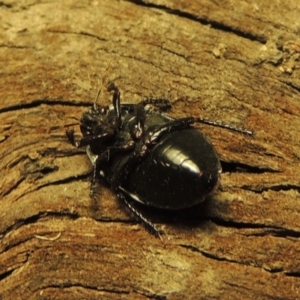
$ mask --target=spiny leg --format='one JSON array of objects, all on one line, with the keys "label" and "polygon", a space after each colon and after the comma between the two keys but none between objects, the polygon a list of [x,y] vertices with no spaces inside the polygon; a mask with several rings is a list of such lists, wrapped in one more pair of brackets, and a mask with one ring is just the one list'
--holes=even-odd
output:
[{"label": "spiny leg", "polygon": [[216,122],[207,120],[202,118],[186,117],[187,118],[176,119],[172,120],[169,122],[160,126],[152,132],[148,132],[145,138],[145,144],[149,147],[156,144],[156,143],[165,133],[170,132],[175,130],[187,128],[196,123],[202,123],[228,129],[234,131],[242,133],[248,135],[253,135],[253,132],[251,131],[240,128],[237,128],[233,126]]},{"label": "spiny leg", "polygon": [[[209,120],[204,118],[198,117],[190,117],[195,120],[189,124],[197,123],[201,123],[209,125],[223,128],[237,132],[248,135],[252,136],[255,132],[246,129],[237,127],[219,122]],[[161,110],[166,110],[171,108],[172,106],[171,102],[169,100],[161,98],[156,99],[152,98],[148,98],[148,99],[143,100],[136,105],[140,104],[144,106],[151,104],[155,106]],[[129,109],[134,109],[135,104],[121,104],[125,106]],[[163,114],[164,116],[169,118],[169,116],[171,120],[173,118],[168,115]],[[185,119],[187,118],[183,118],[183,120]],[[177,119],[180,120],[182,119]]]},{"label": "spiny leg", "polygon": [[157,143],[157,142],[163,135],[172,131],[188,128],[190,125],[194,123],[194,118],[192,117],[185,117],[187,118],[175,119],[173,120],[156,128],[155,130],[147,132],[145,139],[144,138],[144,143],[147,147],[147,148],[151,147]]},{"label": "spiny leg", "polygon": [[231,125],[225,124],[219,122],[211,121],[207,119],[198,117],[194,117],[194,122],[190,124],[197,123],[201,123],[209,125],[224,128],[233,131],[248,135],[252,136],[254,133],[253,131],[247,130],[243,128],[241,128],[235,127]]},{"label": "spiny leg", "polygon": [[162,238],[159,231],[155,226],[153,223],[152,223],[146,218],[134,207],[126,200],[126,198],[123,193],[119,192],[117,194],[118,198],[122,200],[126,205],[129,209],[134,215],[145,227],[148,231],[161,239],[163,239]]},{"label": "spiny leg", "polygon": [[112,186],[117,189],[123,179],[127,179],[132,170],[139,164],[140,164],[147,155],[152,147],[156,145],[160,138],[164,135],[172,131],[188,128],[193,124],[198,121],[196,118],[190,117],[185,118],[177,119],[172,120],[167,123],[160,126],[151,131],[148,131],[140,144],[136,147],[134,152],[129,156],[126,163],[122,169],[112,178]]},{"label": "spiny leg", "polygon": [[83,137],[78,141],[75,141],[74,131],[73,129],[67,130],[66,129],[66,134],[68,139],[72,145],[78,148],[82,147],[83,146],[87,146],[95,142],[103,141],[111,137],[115,134],[115,132],[113,128],[107,128],[107,131],[103,133],[96,135],[87,135]]},{"label": "spiny leg", "polygon": [[150,104],[155,106],[161,110],[166,110],[171,108],[172,106],[171,102],[167,99],[159,98],[148,98],[140,102],[144,106]]},{"label": "spiny leg", "polygon": [[[251,136],[255,133],[254,132],[246,129],[237,127],[219,122],[209,120],[204,118],[198,117],[190,117],[194,119],[194,122],[189,123],[191,124],[196,123],[201,123],[209,125],[223,128]],[[166,99],[154,99],[150,98],[142,101],[140,103],[145,106],[148,104],[152,104],[161,109],[169,109],[173,106],[172,105],[170,101]],[[182,118],[183,121],[187,118]],[[170,117],[167,114],[166,117]],[[180,120],[182,119],[177,119]]]},{"label": "spiny leg", "polygon": [[[157,107],[162,110],[166,110],[171,108],[172,106],[170,101],[166,99],[160,98],[148,98],[144,100],[143,100],[137,104],[120,104],[120,93],[118,87],[112,83],[111,82],[108,88],[109,91],[114,91],[113,100],[114,107],[117,112],[118,119],[119,118],[121,118],[120,114],[121,106],[125,109],[131,110],[132,109],[136,109],[136,107],[140,105],[145,106],[149,104],[155,105]],[[211,121],[207,119],[199,117],[190,117],[195,120],[189,124],[197,123],[201,123],[214,126],[223,128],[248,135],[254,135],[253,131],[247,130],[243,128],[234,127],[234,126],[214,121]],[[182,118],[184,119],[180,119],[178,120],[183,120],[187,118]]]},{"label": "spiny leg", "polygon": [[102,167],[104,163],[107,163],[115,154],[128,152],[134,149],[134,143],[133,141],[129,141],[128,143],[115,146],[109,147],[103,152],[99,155],[95,155],[91,150],[90,146],[89,145],[86,149],[87,155],[91,162],[93,166],[93,176],[90,189],[90,195],[93,196],[95,188],[97,176],[99,175]]}]

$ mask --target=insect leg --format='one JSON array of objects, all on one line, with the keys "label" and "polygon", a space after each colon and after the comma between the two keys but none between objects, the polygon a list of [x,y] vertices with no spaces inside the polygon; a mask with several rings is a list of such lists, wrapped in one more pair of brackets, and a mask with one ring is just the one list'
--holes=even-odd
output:
[{"label": "insect leg", "polygon": [[131,136],[134,140],[138,140],[143,136],[144,132],[144,127],[146,116],[144,106],[141,104],[137,104],[135,107],[135,125],[130,130]]},{"label": "insect leg", "polygon": [[68,139],[70,143],[74,146],[76,146],[75,138],[74,133],[74,129],[67,129],[66,132],[65,132]]},{"label": "insect leg", "polygon": [[237,132],[252,136],[255,133],[252,131],[241,128],[235,127],[231,125],[225,124],[218,122],[208,120],[203,118],[197,117],[198,118],[193,118],[194,120],[193,124],[194,123],[201,123],[209,125],[223,128]]},{"label": "insect leg", "polygon": [[[117,86],[112,82],[110,82],[108,87],[108,91],[113,91],[113,106],[116,113],[116,119],[117,125],[119,125],[121,122],[121,111],[120,96],[120,92]],[[116,126],[118,127],[120,126]]]},{"label": "insect leg", "polygon": [[250,135],[251,135],[255,134],[251,131],[240,128],[237,128],[233,126],[216,122],[207,120],[202,118],[187,117],[187,118],[176,119],[172,120],[169,122],[160,126],[153,131],[148,132],[145,139],[145,145],[147,145],[147,147],[151,147],[151,146],[156,144],[156,143],[165,133],[180,129],[188,128],[190,126],[196,123],[204,123],[210,125],[216,126],[245,134]]},{"label": "insect leg", "polygon": [[146,99],[135,105],[134,108],[136,116],[136,122],[135,126],[132,130],[131,134],[132,138],[136,140],[141,138],[144,134],[144,127],[146,116],[145,108],[144,107],[148,104],[155,104],[158,108],[159,106],[160,110],[167,109],[171,107],[171,104],[169,100],[163,99]]},{"label": "insect leg", "polygon": [[140,102],[144,106],[150,104],[155,106],[161,110],[167,110],[171,108],[172,106],[171,102],[167,99],[159,98],[148,98]]},{"label": "insect leg", "polygon": [[[100,155],[93,154],[89,146],[87,148],[87,154],[94,167],[92,185],[91,183],[90,194],[93,198],[94,194],[96,178],[99,173],[101,169],[102,164],[108,161],[113,155],[117,153],[129,151],[133,149],[135,144],[132,140],[128,143],[123,145],[118,146],[110,147],[104,152]],[[126,200],[126,198],[122,192],[118,188],[114,188],[117,190],[117,194],[118,198],[122,200],[139,221],[143,223],[147,230],[148,230],[157,237],[162,239],[159,230],[133,206],[130,202]]]},{"label": "insect leg", "polygon": [[66,131],[67,138],[68,138],[71,144],[78,148],[89,145],[94,142],[103,141],[107,139],[115,134],[115,132],[113,128],[108,127],[107,130],[107,131],[97,135],[87,135],[78,141],[75,141],[74,131],[73,129],[67,130]]},{"label": "insect leg", "polygon": [[101,153],[103,154],[98,155],[94,154],[91,150],[90,146],[87,146],[86,151],[87,155],[91,162],[93,166],[93,175],[90,187],[90,196],[93,197],[94,195],[95,188],[96,184],[96,179],[100,171],[101,167],[102,164],[107,161],[107,156],[106,152]]},{"label": "insect leg", "polygon": [[87,155],[91,162],[94,168],[92,182],[90,190],[91,190],[90,194],[93,195],[96,179],[101,170],[101,168],[103,164],[108,162],[115,154],[119,153],[123,153],[129,151],[131,151],[134,147],[134,143],[133,141],[129,141],[128,143],[120,145],[109,147],[103,152],[99,155],[94,154],[89,145],[86,149]]},{"label": "insect leg", "polygon": [[136,208],[132,206],[132,205],[128,200],[127,202],[126,198],[122,192],[118,192],[117,194],[118,198],[122,200],[138,220],[139,221],[144,224],[145,227],[148,231],[161,239],[163,239],[162,238],[159,231],[155,226],[153,223],[152,223],[139,212],[138,212]]},{"label": "insect leg", "polygon": [[193,117],[188,117],[184,118],[178,119],[171,120],[171,121],[156,128],[152,131],[147,132],[144,142],[147,147],[150,147],[156,144],[157,142],[164,134],[175,130],[187,128],[192,124],[195,122]]}]

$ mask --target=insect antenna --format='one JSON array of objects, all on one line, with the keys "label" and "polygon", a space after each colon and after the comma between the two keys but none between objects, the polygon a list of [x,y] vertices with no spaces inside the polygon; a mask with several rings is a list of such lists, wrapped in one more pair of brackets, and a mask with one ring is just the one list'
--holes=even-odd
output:
[{"label": "insect antenna", "polygon": [[105,69],[104,74],[102,78],[102,80],[99,90],[98,88],[98,92],[94,101],[93,108],[95,110],[97,110],[97,103],[101,93],[102,93],[103,86],[105,85],[106,80],[109,69],[111,64],[111,60],[110,59]]}]

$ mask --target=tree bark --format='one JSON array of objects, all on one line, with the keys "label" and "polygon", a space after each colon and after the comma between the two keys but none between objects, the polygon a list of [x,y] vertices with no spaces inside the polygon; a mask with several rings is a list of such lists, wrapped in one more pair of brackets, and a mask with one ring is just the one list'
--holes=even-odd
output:
[{"label": "tree bark", "polygon": [[[299,299],[300,287],[300,178],[300,146],[299,137],[300,119],[299,6],[295,0],[287,0],[281,5],[267,1],[252,3],[237,1],[200,1],[186,0],[118,1],[104,0],[79,3],[75,0],[42,2],[4,0],[0,7],[0,96],[1,128],[0,133],[0,299],[283,299]],[[93,103],[99,87],[105,80],[112,80],[120,87],[122,102],[135,103],[149,96],[169,98],[174,105],[170,113],[173,117],[196,116],[255,131],[253,138],[224,129],[205,125],[196,126],[213,142],[222,162],[223,172],[219,189],[201,205],[192,209],[173,213],[141,208],[146,216],[165,232],[162,241],[147,232],[128,212],[104,183],[99,183],[96,200],[90,199],[89,192],[92,167],[83,149],[76,149],[66,140],[65,129],[73,127],[79,136],[79,118]],[[103,91],[99,100],[103,104],[110,104],[112,96]]]}]

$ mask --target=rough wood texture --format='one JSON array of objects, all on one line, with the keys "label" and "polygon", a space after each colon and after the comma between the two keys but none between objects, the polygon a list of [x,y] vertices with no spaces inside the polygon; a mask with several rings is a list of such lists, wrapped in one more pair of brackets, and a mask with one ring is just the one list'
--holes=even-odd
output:
[{"label": "rough wood texture", "polygon": [[[300,8],[298,1],[225,1],[163,0],[143,1],[74,1],[17,1],[3,0],[0,5],[0,115],[0,299],[300,299],[300,144],[299,140],[300,118],[299,20]],[[207,126],[198,126],[214,144],[223,162],[224,171],[219,189],[213,197],[195,209],[179,214],[167,214],[145,209],[145,215],[166,232],[163,242],[153,237],[134,221],[106,186],[99,185],[99,201],[92,201],[89,196],[89,177],[91,166],[84,152],[75,149],[66,141],[65,128],[74,127],[78,133],[78,119],[93,101],[109,60],[111,64],[108,75],[120,88],[125,102],[136,102],[149,95],[169,97],[174,105],[171,114],[176,117],[189,115],[200,116],[251,129],[256,133],[254,138]],[[100,101],[108,104],[111,98],[107,94]]]}]

